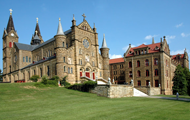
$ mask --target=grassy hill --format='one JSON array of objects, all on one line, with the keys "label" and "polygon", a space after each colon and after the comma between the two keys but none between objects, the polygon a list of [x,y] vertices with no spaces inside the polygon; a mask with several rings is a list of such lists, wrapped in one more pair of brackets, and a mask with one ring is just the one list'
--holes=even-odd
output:
[{"label": "grassy hill", "polygon": [[49,119],[56,120],[69,120],[67,119],[75,120],[73,119],[82,120],[94,120],[99,119],[103,120],[110,119],[114,119],[118,120],[125,119],[132,119],[136,120],[138,119],[151,120],[162,119],[160,120],[169,119],[173,120],[178,119],[184,120],[186,119],[190,120],[190,103],[188,102],[171,100],[167,100],[148,98],[140,98],[136,97],[124,98],[111,99],[103,97],[99,97],[95,94],[79,92],[79,91],[70,90],[63,88],[56,87],[48,88],[36,88],[32,85],[35,83],[14,83],[10,84],[0,84],[0,120],[35,120],[45,120]]}]

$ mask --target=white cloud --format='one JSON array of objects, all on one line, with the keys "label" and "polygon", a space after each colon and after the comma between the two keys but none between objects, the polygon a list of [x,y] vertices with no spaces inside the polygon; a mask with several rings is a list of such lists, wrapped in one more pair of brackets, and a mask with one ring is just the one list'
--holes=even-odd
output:
[{"label": "white cloud", "polygon": [[[129,47],[129,45],[122,48],[123,51],[127,51],[127,50]],[[131,47],[135,47],[135,45],[131,45]]]},{"label": "white cloud", "polygon": [[181,33],[182,38],[183,37],[186,37],[190,35],[190,32],[189,34]]},{"label": "white cloud", "polygon": [[167,35],[169,36],[166,36],[166,39],[175,39],[176,36],[175,35],[171,36]]},{"label": "white cloud", "polygon": [[123,57],[121,56],[123,55],[119,55],[113,54],[114,55],[109,54],[110,59],[119,58]]},{"label": "white cloud", "polygon": [[184,24],[182,23],[179,24],[175,26],[177,28],[182,26]]},{"label": "white cloud", "polygon": [[175,51],[171,51],[170,55],[171,53],[171,55],[182,54],[184,53],[184,50],[179,50]]},{"label": "white cloud", "polygon": [[152,38],[158,36],[156,35],[148,35],[144,38],[147,40],[152,39]]}]

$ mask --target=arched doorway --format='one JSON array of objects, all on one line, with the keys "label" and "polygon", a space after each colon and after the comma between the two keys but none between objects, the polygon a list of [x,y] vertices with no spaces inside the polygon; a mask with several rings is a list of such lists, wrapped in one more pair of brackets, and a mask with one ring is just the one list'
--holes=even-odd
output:
[{"label": "arched doorway", "polygon": [[85,73],[86,77],[90,78],[90,69],[88,68],[86,68]]}]

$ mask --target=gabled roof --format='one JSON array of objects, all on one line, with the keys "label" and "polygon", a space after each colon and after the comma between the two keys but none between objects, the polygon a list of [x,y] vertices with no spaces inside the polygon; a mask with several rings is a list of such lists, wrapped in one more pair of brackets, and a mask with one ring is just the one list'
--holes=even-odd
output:
[{"label": "gabled roof", "polygon": [[[156,44],[151,44],[147,45],[143,44],[139,46],[131,48],[128,53],[125,57],[135,56],[134,55],[134,50],[137,49],[148,47],[149,49],[148,48],[148,53],[152,53],[159,52],[160,51],[160,43],[154,43]],[[159,49],[155,49],[156,47],[156,45]],[[131,54],[130,52],[131,50]]]},{"label": "gabled roof", "polygon": [[[48,40],[41,44],[37,45],[31,45],[20,43],[16,43],[15,41],[15,45],[19,48],[18,49],[29,51],[32,51],[41,47],[55,40],[55,38],[52,38]],[[68,34],[73,30],[70,29],[65,32],[64,33],[64,34]]]},{"label": "gabled roof", "polygon": [[122,58],[118,58],[114,59],[110,59],[109,61],[109,64],[119,63],[124,62],[124,59]]},{"label": "gabled roof", "polygon": [[178,54],[176,55],[171,55],[172,57],[172,59],[176,60],[176,58],[178,55],[182,55],[181,56],[180,58],[184,58],[184,54]]}]

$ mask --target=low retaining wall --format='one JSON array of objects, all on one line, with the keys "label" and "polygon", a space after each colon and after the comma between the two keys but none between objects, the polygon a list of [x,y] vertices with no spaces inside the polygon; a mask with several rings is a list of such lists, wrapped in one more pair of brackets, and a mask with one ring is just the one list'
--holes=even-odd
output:
[{"label": "low retaining wall", "polygon": [[115,98],[128,97],[132,97],[133,95],[133,86],[129,85],[98,85],[95,89],[91,91],[91,93],[95,93],[99,96],[101,96],[111,98]]},{"label": "low retaining wall", "polygon": [[148,95],[160,95],[160,87],[150,87],[148,90]]}]

